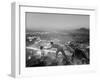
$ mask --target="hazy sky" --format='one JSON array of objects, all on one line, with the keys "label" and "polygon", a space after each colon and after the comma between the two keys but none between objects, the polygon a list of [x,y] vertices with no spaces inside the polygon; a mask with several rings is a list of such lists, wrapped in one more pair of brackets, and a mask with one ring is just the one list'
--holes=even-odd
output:
[{"label": "hazy sky", "polygon": [[81,15],[67,14],[57,14],[43,13],[26,13],[26,30],[34,30],[32,31],[37,30],[66,30],[80,28],[82,27],[89,28],[89,16],[87,15]]}]

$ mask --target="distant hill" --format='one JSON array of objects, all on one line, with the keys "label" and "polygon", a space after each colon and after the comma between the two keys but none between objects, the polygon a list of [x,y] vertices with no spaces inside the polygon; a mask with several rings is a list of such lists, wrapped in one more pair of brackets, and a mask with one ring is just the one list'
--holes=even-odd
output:
[{"label": "distant hill", "polygon": [[89,29],[85,28],[79,28],[81,29],[76,29],[72,31],[70,31],[70,35],[73,39],[74,40],[79,42],[88,43],[89,43]]},{"label": "distant hill", "polygon": [[89,29],[87,28],[79,28],[81,29],[77,29],[76,31],[83,32],[89,32]]}]

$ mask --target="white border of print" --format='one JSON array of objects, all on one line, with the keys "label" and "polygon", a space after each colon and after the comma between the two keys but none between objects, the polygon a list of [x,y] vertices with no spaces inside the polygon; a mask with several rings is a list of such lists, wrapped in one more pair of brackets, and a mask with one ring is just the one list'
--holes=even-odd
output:
[{"label": "white border of print", "polygon": [[[12,3],[12,66],[11,73],[12,71],[12,76],[16,77],[27,76],[46,75],[44,76],[49,75],[57,75],[61,74],[62,75],[67,73],[70,74],[68,73],[73,73],[88,72],[95,71],[96,66],[95,62],[96,64],[96,59],[95,55],[96,57],[95,50],[95,41],[94,43],[95,37],[95,33],[94,35],[95,29],[95,9],[93,8],[89,9],[85,8],[77,8],[69,7],[65,8],[61,7],[50,7],[36,6],[32,6],[32,4],[26,4]],[[90,65],[80,65],[62,66],[45,67],[36,67],[26,68],[25,65],[25,12],[34,12],[45,13],[49,13],[66,14],[77,14],[86,15],[90,15]]]}]

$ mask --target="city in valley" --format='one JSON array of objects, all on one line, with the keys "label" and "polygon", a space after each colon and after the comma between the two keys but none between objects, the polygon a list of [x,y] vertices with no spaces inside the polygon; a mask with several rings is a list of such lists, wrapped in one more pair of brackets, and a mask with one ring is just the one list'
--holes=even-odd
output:
[{"label": "city in valley", "polygon": [[90,51],[89,40],[89,29],[87,28],[77,28],[79,29],[67,30],[50,31],[47,30],[47,31],[40,30],[42,31],[33,31],[29,30],[31,31],[26,31],[26,36],[25,34],[26,38],[26,67],[33,67],[48,66],[52,66],[67,65],[65,66],[70,65],[86,65],[90,63],[90,58],[89,54],[90,56],[89,49]]}]

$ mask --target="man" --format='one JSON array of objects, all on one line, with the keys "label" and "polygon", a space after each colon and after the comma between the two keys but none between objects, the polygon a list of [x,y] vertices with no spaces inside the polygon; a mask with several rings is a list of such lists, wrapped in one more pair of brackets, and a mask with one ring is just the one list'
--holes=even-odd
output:
[{"label": "man", "polygon": [[86,55],[84,51],[82,50],[81,49],[79,45],[80,45],[80,43],[72,42],[71,41],[68,45],[73,49],[72,62],[74,59],[75,58],[82,61],[82,63],[87,62],[88,64],[89,60]]},{"label": "man", "polygon": [[71,64],[71,63],[68,58],[66,54],[65,53],[63,48],[65,47],[58,44],[54,44],[53,42],[50,42],[51,46],[51,48],[56,48],[57,49],[56,54],[56,59],[57,57],[59,52],[63,53],[62,54],[65,58],[67,64]]},{"label": "man", "polygon": [[87,64],[89,60],[85,54],[84,51],[83,51],[80,49],[76,48],[74,54],[71,56],[74,58],[76,58],[82,61],[83,65],[85,63],[83,62],[84,60]]},{"label": "man", "polygon": [[44,47],[42,46],[40,46],[41,56],[41,61],[44,61],[44,56],[45,52],[44,51]]}]

